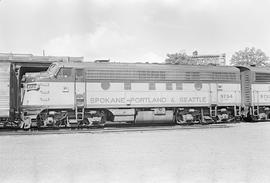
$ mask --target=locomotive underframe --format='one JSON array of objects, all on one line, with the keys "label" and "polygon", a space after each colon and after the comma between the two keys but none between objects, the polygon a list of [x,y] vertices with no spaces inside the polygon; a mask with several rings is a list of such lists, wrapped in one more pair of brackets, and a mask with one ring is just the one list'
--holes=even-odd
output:
[{"label": "locomotive underframe", "polygon": [[44,109],[24,109],[21,117],[22,121],[20,127],[26,129],[32,128],[53,127],[57,128],[78,127],[92,127],[94,126],[99,127],[109,123],[110,124],[124,123],[129,124],[174,124],[184,125],[193,124],[225,123],[240,120],[240,112],[241,108],[238,106],[205,106],[203,107],[172,107],[150,108],[124,108],[126,109],[87,108],[83,109],[80,114],[74,109],[67,108],[55,109],[50,108]]}]

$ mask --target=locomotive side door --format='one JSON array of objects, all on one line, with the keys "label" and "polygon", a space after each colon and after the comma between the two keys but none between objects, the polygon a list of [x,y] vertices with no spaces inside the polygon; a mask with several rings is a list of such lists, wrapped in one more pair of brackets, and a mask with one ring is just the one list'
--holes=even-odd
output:
[{"label": "locomotive side door", "polygon": [[79,68],[75,69],[75,84],[74,88],[75,102],[75,107],[77,110],[77,107],[85,107],[86,95],[86,89],[85,74],[84,69]]}]

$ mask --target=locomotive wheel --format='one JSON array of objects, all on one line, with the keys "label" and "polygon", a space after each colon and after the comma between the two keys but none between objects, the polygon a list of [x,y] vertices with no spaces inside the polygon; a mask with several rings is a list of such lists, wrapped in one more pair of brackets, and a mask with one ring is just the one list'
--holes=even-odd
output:
[{"label": "locomotive wheel", "polygon": [[44,126],[44,121],[46,118],[46,114],[44,114],[40,113],[37,117],[37,128],[42,128],[40,127]]},{"label": "locomotive wheel", "polygon": [[101,111],[100,114],[101,119],[99,125],[100,126],[102,127],[106,125],[105,124],[107,120],[106,112],[105,111]]},{"label": "locomotive wheel", "polygon": [[185,124],[185,121],[183,120],[183,116],[177,112],[176,112],[175,116],[175,120],[177,124]]},{"label": "locomotive wheel", "polygon": [[252,116],[248,113],[249,114],[245,117],[243,117],[243,120],[246,122],[253,122],[253,120]]},{"label": "locomotive wheel", "polygon": [[55,124],[56,127],[67,127],[67,120],[65,119],[61,119],[63,120],[56,121]]},{"label": "locomotive wheel", "polygon": [[234,118],[235,122],[241,122],[241,118],[242,120],[241,116],[237,116]]},{"label": "locomotive wheel", "polygon": [[90,121],[89,123],[88,119],[84,118],[86,119],[84,119],[78,123],[78,126],[81,127],[88,127],[90,125]]}]

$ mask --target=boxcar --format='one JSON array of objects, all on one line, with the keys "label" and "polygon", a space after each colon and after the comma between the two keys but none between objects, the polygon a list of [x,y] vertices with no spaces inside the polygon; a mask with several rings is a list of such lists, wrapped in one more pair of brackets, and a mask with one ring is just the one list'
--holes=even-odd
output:
[{"label": "boxcar", "polygon": [[180,65],[158,64],[145,64],[139,63],[135,64],[125,63],[95,63],[91,62],[77,63],[64,63],[58,62],[52,64],[47,72],[43,72],[36,74],[27,73],[25,79],[25,85],[23,103],[22,107],[23,111],[23,127],[28,128],[31,126],[84,126],[96,124],[103,125],[106,121],[117,122],[140,123],[190,123],[219,122],[231,120],[240,115],[241,97],[240,72],[238,68],[232,67],[204,66]]},{"label": "boxcar", "polygon": [[0,126],[2,127],[6,125],[10,125],[14,120],[16,108],[15,103],[16,105],[16,99],[17,99],[15,95],[16,89],[16,79],[15,74],[13,70],[13,65],[9,62],[0,62],[0,84],[1,82],[0,91]]}]

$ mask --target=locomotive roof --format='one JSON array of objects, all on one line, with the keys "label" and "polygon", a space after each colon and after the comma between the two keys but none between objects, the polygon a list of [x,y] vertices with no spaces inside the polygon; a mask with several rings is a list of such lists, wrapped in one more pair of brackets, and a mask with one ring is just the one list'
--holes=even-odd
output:
[{"label": "locomotive roof", "polygon": [[223,66],[203,65],[183,65],[163,64],[143,63],[119,63],[115,62],[105,63],[85,62],[80,63],[68,62],[69,63],[58,62],[59,66],[69,67],[84,68],[105,70],[110,69],[114,70],[115,69],[126,69],[130,70],[134,69],[155,70],[160,70],[164,71],[169,70],[174,70],[194,72],[240,72],[238,68],[231,66]]}]

